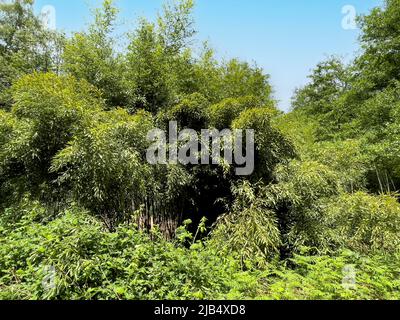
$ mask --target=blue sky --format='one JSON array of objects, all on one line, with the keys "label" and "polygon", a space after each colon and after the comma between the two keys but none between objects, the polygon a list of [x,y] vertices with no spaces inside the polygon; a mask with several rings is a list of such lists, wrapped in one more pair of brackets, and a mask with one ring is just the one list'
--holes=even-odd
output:
[{"label": "blue sky", "polygon": [[[216,49],[219,57],[230,58],[236,57],[250,62],[254,61],[270,75],[276,98],[284,111],[290,108],[290,99],[295,88],[305,84],[311,69],[320,61],[333,54],[341,56],[349,61],[359,49],[357,40],[360,30],[343,30],[342,21],[346,15],[342,13],[342,8],[347,5],[353,6],[358,14],[366,13],[372,8],[381,4],[383,0],[197,0],[195,15],[198,33],[196,37],[199,44],[206,39]],[[90,20],[90,9],[101,3],[101,0],[37,0],[35,5],[38,12],[44,5],[52,5],[56,8],[57,27],[68,32],[82,30]],[[120,20],[126,26],[135,26],[136,17],[143,16],[153,20],[162,5],[163,0],[115,0],[121,11]]]}]

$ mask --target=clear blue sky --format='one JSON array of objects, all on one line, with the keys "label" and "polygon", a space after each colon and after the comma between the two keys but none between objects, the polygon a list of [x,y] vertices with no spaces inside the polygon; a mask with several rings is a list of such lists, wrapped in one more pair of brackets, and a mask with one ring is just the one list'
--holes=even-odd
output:
[{"label": "clear blue sky", "polygon": [[[237,57],[250,62],[254,61],[271,75],[271,81],[281,109],[287,110],[290,105],[290,99],[295,88],[304,85],[307,81],[307,76],[315,65],[329,55],[335,54],[350,60],[359,49],[357,40],[360,30],[345,30],[342,26],[343,17],[342,8],[346,5],[352,5],[358,14],[366,13],[372,8],[381,4],[382,0],[197,0],[195,14],[198,33],[197,37],[199,45],[203,40],[209,40],[212,47],[216,49],[220,57],[230,58]],[[36,0],[36,11],[46,5],[52,5],[56,8],[57,28],[67,31],[80,31],[90,20],[90,8],[99,4],[102,0]],[[115,0],[121,11],[121,21],[128,26],[134,26],[137,17],[144,16],[153,20],[164,1],[160,0]]]}]

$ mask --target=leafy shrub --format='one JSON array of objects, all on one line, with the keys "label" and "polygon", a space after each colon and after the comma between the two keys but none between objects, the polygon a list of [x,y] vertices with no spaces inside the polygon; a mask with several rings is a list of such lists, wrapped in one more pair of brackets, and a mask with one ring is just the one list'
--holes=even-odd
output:
[{"label": "leafy shrub", "polygon": [[[42,223],[30,217],[33,213],[27,213],[22,220],[11,229],[0,226],[0,299],[177,299],[234,298],[252,298],[256,293],[256,278],[248,273],[241,272],[236,262],[231,257],[219,257],[215,251],[208,249],[199,241],[187,249],[177,243],[164,241],[157,231],[153,230],[152,237],[136,230],[135,225],[121,225],[113,234],[104,230],[101,223],[76,208],[71,208],[58,218],[47,223]],[[54,278],[47,283],[50,269]]]},{"label": "leafy shrub", "polygon": [[367,185],[367,173],[371,170],[372,164],[371,156],[364,152],[363,142],[359,140],[342,140],[344,141],[330,142],[321,142],[313,146],[305,157],[308,159],[313,159],[327,166],[332,170],[339,173],[338,178],[344,189],[349,192],[353,192],[364,189]]},{"label": "leafy shrub", "polygon": [[338,173],[332,170],[325,165],[314,161],[301,161],[295,160],[290,162],[287,166],[283,165],[278,166],[275,172],[275,178],[277,183],[270,186],[271,192],[274,192],[277,198],[285,199],[290,199],[293,205],[302,205],[306,206],[311,205],[315,201],[322,198],[328,198],[339,194],[341,190],[341,185],[338,178]]},{"label": "leafy shrub", "polygon": [[108,113],[109,120],[87,128],[75,136],[73,140],[68,147],[59,152],[53,160],[52,171],[58,174],[58,182],[71,186],[74,197],[84,207],[103,218],[109,228],[113,229],[117,223],[127,218],[137,210],[146,192],[145,186],[150,170],[143,162],[147,131],[152,128],[152,119],[148,114],[140,113],[134,116],[130,116],[123,110]]},{"label": "leafy shrub", "polygon": [[277,164],[286,162],[291,158],[295,157],[296,154],[292,142],[283,135],[280,130],[274,127],[271,123],[271,119],[274,114],[273,110],[266,108],[253,108],[242,112],[238,118],[233,121],[232,128],[235,129],[253,129],[255,132],[255,171],[251,179],[263,179],[267,182],[271,177],[274,169]]},{"label": "leafy shrub", "polygon": [[20,176],[26,172],[21,161],[21,156],[28,143],[31,129],[31,124],[26,121],[20,121],[11,113],[0,110],[0,195],[0,208],[4,208],[11,204],[14,200],[18,201],[21,196],[21,194],[27,191],[26,187],[27,181]]},{"label": "leafy shrub", "polygon": [[262,101],[252,96],[245,96],[247,97],[232,98],[228,98],[223,100],[217,104],[213,105],[209,108],[209,112],[212,126],[220,130],[230,128],[234,120],[239,117],[242,112],[248,109],[262,106]]},{"label": "leafy shrub", "polygon": [[236,254],[239,257],[243,264],[250,261],[261,267],[265,267],[277,254],[281,245],[281,236],[276,215],[269,206],[267,199],[260,194],[259,186],[252,186],[247,182],[243,182],[242,184],[233,188],[233,194],[235,201],[231,209],[231,212],[220,217],[212,233],[211,243],[221,250]]},{"label": "leafy shrub", "polygon": [[365,253],[388,252],[399,252],[400,248],[400,206],[396,198],[386,195],[374,196],[361,192],[353,194],[344,194],[337,198],[333,199],[326,204],[325,213],[329,220],[329,226],[333,233],[333,239],[344,247],[349,248],[357,252]]},{"label": "leafy shrub", "polygon": [[301,255],[296,255],[290,262],[295,266],[291,270],[283,265],[277,268],[271,267],[269,272],[264,279],[264,286],[267,288],[263,299],[287,300],[396,300],[400,298],[399,294],[400,282],[398,277],[399,259],[398,255],[394,256],[379,255],[367,256],[362,256],[347,250],[333,256],[310,256],[305,252]]},{"label": "leafy shrub", "polygon": [[27,122],[18,121],[18,119],[12,114],[6,111],[0,110],[0,177],[4,178],[7,170],[7,166],[13,161],[11,160],[17,161],[18,155],[18,148],[27,138],[27,133],[30,129],[30,124]]},{"label": "leafy shrub", "polygon": [[294,161],[287,167],[279,166],[276,172],[277,183],[267,187],[265,196],[277,214],[280,224],[284,244],[288,246],[289,251],[297,251],[303,246],[313,247],[321,252],[335,250],[339,248],[349,248],[357,252],[365,253],[372,252],[395,251],[400,249],[398,223],[399,207],[397,199],[388,195],[375,196],[360,192],[353,194],[344,193],[343,184],[338,173],[321,164],[313,162],[300,162]]},{"label": "leafy shrub", "polygon": [[100,99],[100,95],[97,89],[86,82],[81,80],[79,81],[70,76],[60,76],[50,73],[35,73],[23,77],[16,82],[13,86],[13,92],[14,106],[12,112],[21,118],[35,119],[38,122],[48,121],[49,129],[63,121],[66,127],[72,123],[81,119],[84,114],[90,112],[97,112],[103,109],[103,105]]},{"label": "leafy shrub", "polygon": [[233,194],[235,201],[230,213],[223,216],[213,234],[216,242],[232,251],[239,253],[243,260],[251,260],[264,267],[279,253],[282,258],[286,258],[294,252],[298,252],[302,246],[309,246],[321,251],[328,250],[335,245],[330,233],[323,200],[335,199],[341,194],[342,188],[336,172],[321,164],[314,162],[302,162],[295,160],[286,165],[279,165],[275,172],[275,183],[268,185],[262,184],[252,185],[246,182],[238,188],[234,188]]},{"label": "leafy shrub", "polygon": [[208,126],[209,118],[207,112],[208,102],[200,93],[195,93],[190,95],[186,96],[176,105],[169,109],[161,111],[158,116],[161,122],[167,127],[169,121],[177,121],[180,128],[185,128],[197,130],[206,129]]},{"label": "leafy shrub", "polygon": [[294,145],[296,150],[301,157],[308,154],[310,148],[314,147],[317,140],[316,135],[317,121],[309,117],[303,112],[299,110],[296,110],[289,113],[284,114],[273,118],[273,123],[285,136],[291,140]]},{"label": "leafy shrub", "polygon": [[[105,231],[102,224],[76,207],[72,207],[54,219],[50,219],[40,204],[25,202],[20,209],[24,208],[19,220],[9,223],[0,219],[0,299],[255,299],[399,299],[400,282],[398,278],[399,260],[398,253],[389,255],[379,254],[364,256],[345,250],[338,254],[327,256],[308,255],[309,250],[304,248],[289,261],[266,265],[265,271],[253,270],[251,261],[245,265],[251,269],[243,273],[237,260],[224,252],[219,252],[213,245],[197,241],[188,248],[177,242],[166,242],[155,229],[150,236],[136,230],[135,225],[123,224],[113,233]],[[9,210],[21,210],[16,207]]]},{"label": "leafy shrub", "polygon": [[23,198],[11,207],[6,208],[1,212],[0,217],[0,225],[7,229],[12,229],[22,221],[23,219],[25,224],[30,221],[39,223],[50,220],[53,218],[49,211],[43,206],[43,204],[36,200],[32,200],[28,194],[25,194]]},{"label": "leafy shrub", "polygon": [[8,133],[13,136],[2,148],[1,154],[4,161],[18,167],[19,170],[14,170],[15,176],[25,176],[28,191],[37,192],[42,190],[41,184],[49,183],[54,177],[50,175],[49,170],[51,161],[58,151],[62,150],[83,125],[102,109],[102,104],[97,95],[97,90],[83,81],[78,81],[71,77],[65,76],[61,77],[53,74],[35,74],[24,76],[15,83],[12,89],[14,102],[9,119],[14,122],[14,133]]},{"label": "leafy shrub", "polygon": [[271,209],[275,211],[279,220],[279,226],[282,236],[283,246],[280,253],[285,257],[292,252],[296,252],[303,246],[307,246],[317,248],[322,251],[330,248],[331,244],[331,240],[327,234],[327,228],[323,211],[323,207],[320,202],[323,199],[330,199],[339,195],[342,189],[338,178],[338,174],[322,164],[315,162],[303,162],[295,160],[290,162],[288,166],[281,165],[277,167],[275,174],[276,183],[267,186],[265,191],[264,196],[269,203]]}]

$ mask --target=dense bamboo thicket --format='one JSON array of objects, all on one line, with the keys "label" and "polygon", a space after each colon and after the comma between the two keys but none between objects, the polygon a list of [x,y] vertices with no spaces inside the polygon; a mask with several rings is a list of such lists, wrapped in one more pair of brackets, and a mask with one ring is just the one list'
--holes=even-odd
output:
[{"label": "dense bamboo thicket", "polygon": [[[398,197],[400,182],[400,0],[386,0],[385,5],[359,18],[361,52],[348,66],[336,57],[332,57],[316,66],[307,85],[295,92],[290,113],[277,110],[268,76],[259,66],[235,59],[219,61],[210,46],[194,41],[196,33],[192,0],[183,0],[166,3],[155,22],[140,18],[137,28],[126,35],[127,46],[123,48],[114,36],[119,11],[112,0],[104,0],[87,29],[69,36],[45,29],[34,14],[32,0],[22,0],[0,4],[0,299],[398,299],[400,290],[398,271],[400,264],[400,206]],[[176,121],[179,129],[193,129],[200,133],[202,129],[255,129],[255,169],[250,176],[236,176],[234,166],[223,162],[208,165],[150,164],[145,157],[150,144],[147,133],[156,128],[167,130],[170,121]],[[350,287],[345,282],[349,266],[357,270]],[[50,271],[50,286],[43,284]]]}]

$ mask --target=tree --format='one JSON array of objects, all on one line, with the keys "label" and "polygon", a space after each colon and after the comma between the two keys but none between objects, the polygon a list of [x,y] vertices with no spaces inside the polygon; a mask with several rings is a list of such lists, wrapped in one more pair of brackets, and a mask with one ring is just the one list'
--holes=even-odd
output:
[{"label": "tree", "polygon": [[318,64],[309,77],[310,83],[303,88],[297,90],[293,99],[293,109],[296,110],[300,109],[305,111],[311,115],[322,115],[331,111],[332,106],[339,97],[350,88],[349,77],[349,71],[338,58],[334,57]]},{"label": "tree", "polygon": [[94,10],[94,21],[89,27],[87,32],[75,33],[72,38],[67,41],[63,55],[64,62],[63,67],[65,71],[78,79],[83,79],[101,90],[109,108],[120,107],[126,106],[127,102],[127,94],[123,85],[124,61],[123,57],[115,52],[115,42],[112,37],[118,12],[117,8],[113,5],[113,0],[104,0],[101,9]]},{"label": "tree", "polygon": [[35,73],[21,78],[12,86],[12,97],[14,102],[10,116],[14,125],[9,128],[10,132],[6,135],[13,137],[0,146],[1,162],[7,170],[10,178],[20,178],[20,186],[24,192],[29,192],[33,195],[38,196],[51,197],[52,192],[56,193],[57,189],[50,185],[55,178],[49,171],[53,157],[69,143],[74,135],[104,107],[99,97],[99,92],[92,86],[84,81],[79,81],[70,76],[60,76],[50,73]]},{"label": "tree", "polygon": [[60,51],[63,45],[63,35],[45,29],[40,20],[33,12],[33,0],[20,0],[7,3],[0,2],[0,108],[5,108],[9,109],[11,105],[11,97],[9,89],[14,81],[23,75],[37,71],[46,72],[59,70],[60,58],[59,60]]},{"label": "tree", "polygon": [[267,104],[271,99],[272,88],[269,83],[269,75],[265,74],[261,68],[256,65],[252,66],[246,62],[242,62],[236,59],[233,59],[222,65],[223,74],[222,75],[222,93],[224,98],[235,98],[252,95],[260,99],[263,103]]},{"label": "tree", "polygon": [[194,0],[180,0],[164,4],[162,15],[159,15],[158,19],[159,37],[169,55],[175,55],[184,49],[187,48],[196,32],[194,28],[194,21],[192,13],[194,6]]},{"label": "tree", "polygon": [[67,147],[59,151],[52,161],[51,171],[58,176],[57,181],[67,189],[71,188],[74,197],[80,204],[98,217],[102,218],[109,230],[114,231],[119,223],[133,219],[136,212],[144,202],[146,198],[146,186],[151,180],[150,175],[151,171],[149,167],[143,160],[147,133],[152,127],[152,117],[144,112],[131,117],[125,110],[114,110],[100,116],[99,122],[90,123],[86,126],[75,136]]},{"label": "tree", "polygon": [[385,0],[384,5],[373,9],[371,13],[360,18],[362,33],[360,40],[364,52],[356,61],[359,72],[359,76],[357,80],[359,90],[363,92],[366,97],[371,96],[375,92],[383,89],[389,85],[393,80],[400,80],[400,0]]},{"label": "tree", "polygon": [[151,23],[142,19],[138,28],[131,36],[131,42],[128,49],[127,58],[127,67],[128,69],[126,82],[131,94],[130,107],[133,109],[143,108],[154,113],[173,104],[176,100],[176,96],[180,93],[194,93],[195,91],[186,90],[186,92],[179,92],[180,88],[184,90],[187,85],[185,76],[189,74],[178,74],[183,70],[188,71],[187,67],[191,68],[188,56],[188,45],[195,32],[193,28],[193,19],[192,14],[193,4],[193,0],[180,0],[164,6],[163,14],[159,15],[157,24]]},{"label": "tree", "polygon": [[160,42],[154,25],[144,20],[142,20],[138,29],[133,36],[128,49],[127,58],[127,82],[131,92],[131,99],[130,106],[133,110],[142,108],[155,114],[159,110],[164,108],[171,103],[173,92],[171,74],[168,70],[167,58],[165,54],[165,48]]}]

